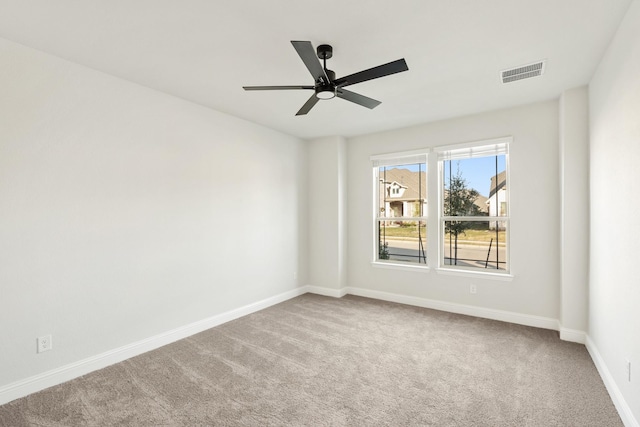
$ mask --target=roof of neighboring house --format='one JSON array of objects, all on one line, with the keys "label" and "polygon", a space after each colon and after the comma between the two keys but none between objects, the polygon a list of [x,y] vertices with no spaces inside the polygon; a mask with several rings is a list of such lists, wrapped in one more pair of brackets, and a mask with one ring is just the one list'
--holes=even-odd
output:
[{"label": "roof of neighboring house", "polygon": [[483,212],[488,212],[488,209],[487,204],[488,198],[484,196],[480,195],[477,195],[479,196],[475,199],[474,204]]},{"label": "roof of neighboring house", "polygon": [[[480,194],[478,194],[478,195],[474,201],[474,205],[479,208],[480,211],[486,214],[488,214],[489,209],[487,204],[489,199],[486,197]],[[448,194],[448,190],[446,189],[444,190],[445,200]]]},{"label": "roof of neighboring house", "polygon": [[[427,186],[426,171],[420,172],[416,172],[403,168],[389,168],[380,172],[379,179],[388,184],[395,182],[406,188],[401,197],[386,197],[386,201],[416,201],[422,199],[426,199],[426,192]],[[380,185],[379,188],[381,201],[385,200],[385,186]]]},{"label": "roof of neighboring house", "polygon": [[[501,171],[497,176],[492,176],[490,186],[490,191],[489,198],[490,198],[498,191],[505,187],[506,183],[506,171]],[[498,185],[496,189],[496,177],[498,177],[497,178]]]}]

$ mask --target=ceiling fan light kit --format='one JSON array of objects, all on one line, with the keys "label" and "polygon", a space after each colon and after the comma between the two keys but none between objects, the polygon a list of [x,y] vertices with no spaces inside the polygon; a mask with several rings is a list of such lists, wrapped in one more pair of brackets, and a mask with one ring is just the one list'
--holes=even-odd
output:
[{"label": "ceiling fan light kit", "polygon": [[306,115],[320,99],[326,100],[338,97],[370,109],[377,107],[381,102],[371,98],[343,89],[347,86],[401,72],[407,71],[408,67],[405,60],[401,59],[343,77],[336,79],[335,72],[326,68],[326,60],[333,56],[333,47],[326,44],[319,45],[315,51],[310,41],[290,41],[314,79],[314,86],[308,86],[301,85],[295,86],[244,86],[244,90],[315,90],[313,94],[295,115]]},{"label": "ceiling fan light kit", "polygon": [[336,90],[330,87],[321,87],[316,89],[316,93],[315,96],[320,99],[322,100],[326,100],[334,98],[336,95]]}]

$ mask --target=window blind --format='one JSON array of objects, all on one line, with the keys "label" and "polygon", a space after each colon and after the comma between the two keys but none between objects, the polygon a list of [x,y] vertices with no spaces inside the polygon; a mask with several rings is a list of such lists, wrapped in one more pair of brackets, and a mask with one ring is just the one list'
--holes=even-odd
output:
[{"label": "window blind", "polygon": [[395,166],[408,164],[427,163],[427,153],[420,153],[418,154],[396,155],[392,157],[380,156],[372,156],[371,159],[373,167],[379,168],[380,167],[391,166]]},{"label": "window blind", "polygon": [[454,148],[438,150],[438,160],[455,160],[490,156],[503,155],[508,154],[508,143],[502,142],[498,143],[480,146],[458,148]]}]

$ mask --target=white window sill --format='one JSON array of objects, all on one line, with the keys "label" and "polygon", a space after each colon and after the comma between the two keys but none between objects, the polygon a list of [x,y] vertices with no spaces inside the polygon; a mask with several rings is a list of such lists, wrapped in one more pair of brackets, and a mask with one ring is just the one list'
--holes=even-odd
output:
[{"label": "white window sill", "polygon": [[436,268],[436,272],[439,274],[479,278],[484,278],[493,280],[512,281],[514,277],[512,274],[506,273],[496,273],[477,271],[465,270],[461,269],[445,268]]},{"label": "white window sill", "polygon": [[388,269],[401,270],[417,272],[426,273],[430,271],[429,267],[423,264],[419,265],[415,265],[400,263],[386,262],[372,261],[371,264],[373,267],[378,268]]}]

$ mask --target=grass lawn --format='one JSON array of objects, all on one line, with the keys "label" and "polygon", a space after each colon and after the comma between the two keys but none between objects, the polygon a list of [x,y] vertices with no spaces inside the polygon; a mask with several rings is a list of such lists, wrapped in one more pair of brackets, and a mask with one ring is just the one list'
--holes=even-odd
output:
[{"label": "grass lawn", "polygon": [[[385,236],[388,238],[396,237],[409,238],[418,238],[418,228],[415,224],[411,226],[393,226],[381,227],[380,232],[381,236]],[[469,229],[458,236],[458,240],[481,242],[490,242],[493,238],[495,243],[496,235],[495,230],[481,230]],[[498,233],[499,242],[504,242],[506,232],[501,229]],[[420,233],[424,239],[426,235],[426,227],[423,225],[420,229]],[[444,239],[449,240],[449,234],[447,232]]]},{"label": "grass lawn", "polygon": [[[418,227],[414,225],[412,226],[393,226],[381,227],[380,232],[381,236],[383,235],[387,237],[401,237],[418,238]],[[424,239],[426,235],[426,226],[423,225],[420,229],[420,233]]]},{"label": "grass lawn", "polygon": [[[466,231],[458,236],[458,240],[472,241],[483,242],[490,242],[492,238],[495,243],[496,237],[496,230],[475,230],[471,229]],[[497,233],[499,242],[504,242],[506,233],[503,229]],[[447,240],[449,237],[449,233],[447,232],[445,236]]]}]

